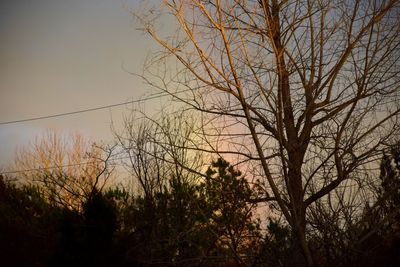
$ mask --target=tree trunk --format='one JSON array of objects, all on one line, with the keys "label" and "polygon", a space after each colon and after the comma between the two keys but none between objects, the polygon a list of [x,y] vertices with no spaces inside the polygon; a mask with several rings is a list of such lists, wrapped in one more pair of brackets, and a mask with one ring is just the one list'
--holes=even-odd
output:
[{"label": "tree trunk", "polygon": [[301,170],[303,157],[300,155],[299,150],[294,150],[289,157],[290,164],[288,173],[289,179],[289,192],[291,199],[291,209],[293,221],[292,220],[292,225],[295,237],[295,241],[300,248],[306,261],[308,267],[313,266],[313,262],[312,257],[306,238],[306,208],[303,202],[303,191]]},{"label": "tree trunk", "polygon": [[306,226],[305,219],[305,212],[304,212],[297,218],[298,220],[295,231],[297,237],[297,241],[299,244],[307,264],[307,266],[311,267],[314,266],[311,252],[308,245],[306,238],[305,231]]}]

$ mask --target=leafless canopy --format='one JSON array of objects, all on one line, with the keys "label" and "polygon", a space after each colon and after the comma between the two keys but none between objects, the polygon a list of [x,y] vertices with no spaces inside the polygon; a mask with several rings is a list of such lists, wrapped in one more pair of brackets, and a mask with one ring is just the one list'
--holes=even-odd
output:
[{"label": "leafless canopy", "polygon": [[[311,205],[343,186],[347,187],[349,181],[357,180],[363,182],[384,146],[399,134],[400,97],[398,88],[400,67],[399,0],[357,0],[353,1],[329,0],[287,1],[269,0],[224,0],[206,1],[164,0],[159,14],[154,8],[144,16],[134,14],[143,24],[145,31],[164,48],[150,60],[144,75],[150,84],[169,93],[188,106],[200,112],[204,123],[205,136],[212,139],[215,151],[228,147],[230,152],[240,156],[257,166],[267,194],[272,196],[296,234],[309,264],[313,263],[305,240],[306,214]],[[157,18],[173,17],[178,29],[174,32],[158,30]],[[216,141],[224,140],[224,145],[218,146]]]},{"label": "leafless canopy", "polygon": [[48,130],[42,137],[38,137],[31,144],[21,147],[17,152],[14,167],[20,178],[20,182],[40,185],[43,190],[45,197],[53,203],[72,209],[80,210],[82,204],[90,195],[94,189],[101,191],[112,174],[113,168],[108,161],[111,155],[111,150],[107,151],[100,147],[93,144],[82,135],[78,133],[67,135],[55,130]]},{"label": "leafless canopy", "polygon": [[198,147],[197,141],[195,120],[187,113],[181,112],[176,112],[167,116],[160,115],[156,120],[143,114],[138,120],[137,116],[140,112],[133,110],[131,114],[125,118],[123,127],[120,131],[114,130],[114,134],[116,138],[119,150],[117,154],[121,160],[124,168],[132,179],[133,184],[137,190],[133,193],[138,193],[148,198],[153,198],[155,194],[162,192],[169,186],[169,181],[173,178],[177,179],[180,183],[190,182],[195,183],[197,178],[203,175],[204,168],[202,152],[185,148],[190,147]]}]

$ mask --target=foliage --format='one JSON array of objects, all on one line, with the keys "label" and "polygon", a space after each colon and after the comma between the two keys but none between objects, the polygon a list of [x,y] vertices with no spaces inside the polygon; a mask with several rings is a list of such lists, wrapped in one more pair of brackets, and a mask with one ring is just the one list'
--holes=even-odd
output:
[{"label": "foliage", "polygon": [[113,202],[108,199],[100,192],[94,191],[90,197],[83,203],[83,211],[80,213],[76,211],[64,208],[63,216],[59,223],[59,231],[60,237],[58,241],[58,249],[50,261],[50,265],[59,266],[111,266],[114,260],[113,257],[114,250],[113,245],[113,237],[114,233],[117,229],[116,210]]},{"label": "foliage", "polygon": [[[0,183],[0,248],[2,252],[2,262],[9,266],[300,266],[302,258],[301,250],[297,244],[290,225],[273,217],[269,218],[266,231],[261,231],[261,223],[255,216],[255,207],[251,200],[254,192],[245,177],[224,159],[218,158],[207,170],[204,178],[195,182],[171,177],[163,189],[150,197],[146,195],[131,195],[123,188],[110,188],[103,193],[94,189],[89,197],[82,200],[82,210],[78,211],[54,205],[44,196],[40,187],[35,185],[18,185],[1,178]],[[309,245],[313,252],[313,261],[320,266],[396,266],[400,244],[400,233],[397,220],[398,206],[394,205],[398,191],[393,189],[399,178],[395,163],[398,149],[394,146],[392,152],[382,158],[381,173],[382,186],[377,200],[351,228],[339,233],[334,237],[345,242],[333,252],[325,247],[333,239],[329,236],[314,236]],[[385,185],[390,178],[391,188]]]},{"label": "foliage", "polygon": [[134,210],[132,218],[140,218],[134,226],[132,235],[138,248],[131,260],[141,263],[150,264],[165,264],[170,265],[195,264],[213,265],[224,262],[228,259],[240,265],[244,264],[242,258],[251,252],[250,248],[257,245],[254,240],[258,240],[258,224],[254,219],[252,213],[254,207],[246,203],[252,193],[245,178],[226,161],[220,159],[212,163],[212,167],[207,170],[206,181],[198,183],[190,183],[174,177],[169,180],[169,187],[165,186],[163,191],[150,198],[145,196],[134,199]]},{"label": "foliage", "polygon": [[400,148],[399,143],[389,147],[389,153],[385,153],[381,160],[379,177],[381,182],[378,192],[378,196],[377,200],[373,205],[367,204],[366,205],[360,224],[359,222],[358,242],[355,243],[356,255],[352,255],[348,261],[353,262],[365,266],[373,266],[377,265],[384,266],[397,266],[400,261],[400,203]]},{"label": "foliage", "polygon": [[218,241],[220,245],[228,250],[239,265],[244,264],[239,255],[250,254],[252,248],[258,245],[259,237],[259,222],[255,220],[254,213],[255,205],[249,202],[253,194],[249,184],[245,177],[225,160],[220,158],[216,161],[212,162],[206,173],[206,181],[200,185],[200,190],[212,212],[210,215],[210,226],[218,236]]},{"label": "foliage", "polygon": [[6,266],[44,266],[47,262],[48,258],[53,254],[57,243],[57,222],[60,220],[62,213],[60,209],[51,205],[43,198],[43,194],[41,188],[34,186],[18,186],[6,180],[0,175],[0,249],[2,257],[2,263]]},{"label": "foliage", "polygon": [[[382,203],[381,205],[387,212],[394,211],[392,222],[393,221],[400,223],[400,212],[399,208],[400,204],[400,143],[391,147],[389,155],[384,155],[381,162],[380,171],[381,188],[380,192],[379,199]],[[400,224],[396,226],[399,228]]]},{"label": "foliage", "polygon": [[208,235],[204,227],[204,218],[202,212],[198,207],[201,201],[198,197],[196,190],[196,186],[185,183],[180,183],[173,177],[170,182],[170,187],[161,192],[156,194],[153,198],[143,197],[138,197],[134,199],[133,208],[133,218],[135,222],[132,232],[132,236],[133,240],[136,244],[136,248],[129,257],[134,257],[130,259],[143,264],[158,264],[163,265],[178,264],[183,264],[182,260],[200,260],[204,252],[201,248],[205,248],[210,240],[206,240]]},{"label": "foliage", "polygon": [[119,266],[129,264],[144,266],[151,265],[163,266],[167,265],[176,266],[198,265],[207,266],[218,266],[234,263],[238,265],[250,264],[253,247],[258,245],[259,235],[259,222],[253,219],[253,204],[246,203],[252,193],[246,179],[225,160],[219,158],[207,171],[205,180],[191,183],[185,179],[171,177],[162,191],[150,196],[145,194],[137,196],[129,195],[124,188],[111,188],[103,193],[94,189],[89,197],[82,199],[81,210],[73,210],[53,204],[42,193],[41,188],[35,185],[27,185],[17,186],[11,183],[1,183],[2,196],[1,211],[4,216],[1,221],[1,231],[10,237],[2,240],[2,246],[6,247],[5,240],[13,240],[14,245],[7,248],[19,254],[26,244],[31,246],[38,241],[35,235],[42,235],[44,245],[41,253],[25,257],[26,263],[16,262],[11,256],[7,258],[11,266],[14,260],[15,265],[28,266],[30,261],[37,257],[39,266],[47,264],[51,266],[87,266],[95,264],[97,266]]},{"label": "foliage", "polygon": [[268,225],[268,232],[265,237],[259,252],[255,260],[257,266],[286,266],[295,265],[296,261],[293,256],[294,256],[293,249],[293,244],[290,233],[290,228],[286,226],[274,219],[270,219]]}]

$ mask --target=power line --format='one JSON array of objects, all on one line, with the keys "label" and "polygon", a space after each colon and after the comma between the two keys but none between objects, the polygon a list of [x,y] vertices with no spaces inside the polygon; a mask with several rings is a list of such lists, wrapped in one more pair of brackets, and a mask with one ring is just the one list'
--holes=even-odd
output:
[{"label": "power line", "polygon": [[162,97],[169,95],[170,94],[166,93],[164,94],[154,95],[146,98],[128,101],[123,102],[109,105],[102,106],[91,108],[80,110],[62,113],[31,118],[16,120],[8,121],[4,122],[0,122],[0,125],[12,124],[31,121],[46,119],[71,115],[82,113],[90,112],[99,110],[111,108],[128,104],[136,103],[145,101]]},{"label": "power line", "polygon": [[[0,122],[0,125],[3,125],[19,123],[46,119],[65,116],[95,111],[121,106],[128,104],[130,104],[142,102],[167,96],[172,95],[172,93],[167,92],[165,93],[161,93],[150,95],[151,96],[145,98],[128,101],[123,102],[119,103],[96,107],[92,108],[90,108],[74,111],[49,115],[24,119],[14,120],[2,122]],[[176,94],[183,93],[189,91],[196,90],[194,89],[186,89],[184,90],[178,91],[173,94]],[[382,105],[393,103],[397,103],[397,100],[393,100],[383,103],[379,104]]]},{"label": "power line", "polygon": [[[121,106],[128,104],[138,103],[171,95],[171,93],[166,92],[168,93],[161,93],[155,94],[145,98],[128,101],[123,102],[119,103],[102,106],[74,111],[43,116],[24,119],[14,120],[10,121],[0,122],[0,125],[12,124],[31,121],[47,119],[52,118],[72,115],[82,113],[90,112],[105,109]],[[186,92],[191,90],[192,89],[188,89],[184,90],[178,91],[173,94],[176,94]]]}]

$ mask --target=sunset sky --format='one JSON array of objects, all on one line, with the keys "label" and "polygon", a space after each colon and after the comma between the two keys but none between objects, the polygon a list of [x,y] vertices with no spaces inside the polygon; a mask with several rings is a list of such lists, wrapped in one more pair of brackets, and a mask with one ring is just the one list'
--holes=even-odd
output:
[{"label": "sunset sky", "polygon": [[[132,17],[127,8],[139,9],[142,1],[136,0],[22,0],[14,1],[0,1],[0,123],[3,122],[43,116],[97,107],[142,98],[151,93],[141,80],[126,72],[140,72],[146,55],[155,48],[152,41],[136,29],[140,26]],[[116,108],[49,119],[4,125],[0,125],[0,169],[13,160],[16,146],[25,144],[49,128],[54,128],[64,131],[78,131],[96,140],[111,140],[110,122],[111,116],[116,123],[121,120],[125,106]],[[154,105],[154,101],[145,105]]]}]

